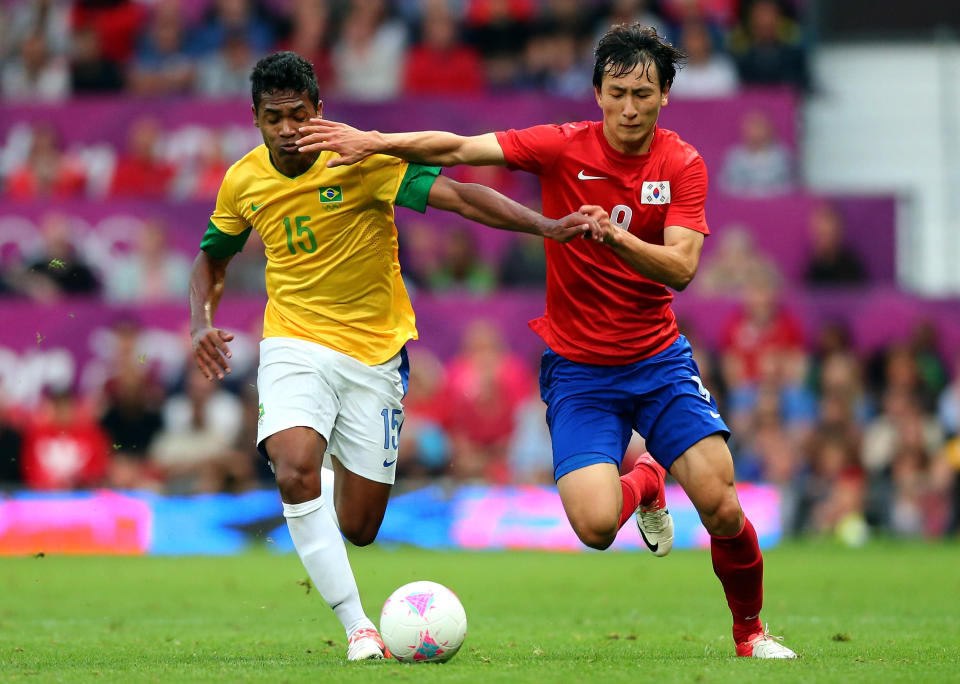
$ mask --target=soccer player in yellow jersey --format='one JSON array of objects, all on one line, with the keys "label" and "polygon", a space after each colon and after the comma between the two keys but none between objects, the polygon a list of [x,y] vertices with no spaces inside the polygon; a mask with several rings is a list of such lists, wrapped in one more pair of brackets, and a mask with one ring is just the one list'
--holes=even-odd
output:
[{"label": "soccer player in yellow jersey", "polygon": [[[349,660],[383,658],[385,648],[372,622],[364,614],[341,534],[357,545],[371,544],[380,528],[393,480],[408,372],[404,343],[417,337],[414,314],[399,271],[394,205],[405,206],[423,212],[429,206],[452,211],[493,227],[538,234],[564,242],[579,236],[601,237],[599,224],[579,213],[557,220],[548,219],[483,186],[457,183],[439,175],[439,168],[409,163],[392,156],[374,155],[355,165],[327,168],[332,152],[298,152],[299,127],[321,114],[318,84],[310,63],[291,52],[280,52],[261,59],[252,72],[253,115],[265,141],[228,169],[190,277],[191,341],[198,365],[209,379],[229,373],[231,334],[214,326],[213,318],[222,292],[226,267],[255,228],[265,244],[267,301],[258,375],[259,408],[258,449],[268,458],[276,476],[291,537],[309,576],[347,630]],[[333,488],[319,469],[325,453],[330,455],[335,475]]]}]

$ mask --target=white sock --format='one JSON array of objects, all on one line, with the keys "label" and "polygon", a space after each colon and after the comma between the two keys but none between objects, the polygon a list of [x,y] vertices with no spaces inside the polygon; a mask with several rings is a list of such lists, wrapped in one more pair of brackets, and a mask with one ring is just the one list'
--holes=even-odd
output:
[{"label": "white sock", "polygon": [[292,539],[302,562],[316,588],[341,621],[348,637],[359,628],[374,627],[363,611],[358,591],[340,531],[326,510],[323,496],[298,504],[283,503],[283,510]]},{"label": "white sock", "polygon": [[334,502],[334,470],[324,467],[320,469],[321,491],[321,496],[325,503],[324,507],[339,529],[339,523]]}]

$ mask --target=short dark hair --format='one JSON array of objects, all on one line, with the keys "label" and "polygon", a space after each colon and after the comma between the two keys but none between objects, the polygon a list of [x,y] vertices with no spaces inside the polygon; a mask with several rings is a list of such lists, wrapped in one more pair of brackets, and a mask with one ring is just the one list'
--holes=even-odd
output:
[{"label": "short dark hair", "polygon": [[259,60],[251,73],[252,97],[255,110],[258,110],[262,94],[289,91],[296,93],[306,92],[314,106],[319,105],[319,87],[312,65],[298,54],[288,51],[281,51],[269,55]]},{"label": "short dark hair", "polygon": [[602,36],[595,51],[596,58],[593,76],[593,84],[599,91],[605,73],[615,78],[629,74],[640,63],[647,69],[651,63],[656,66],[661,89],[669,87],[672,83],[678,68],[686,57],[685,53],[672,45],[659,36],[654,28],[639,23],[614,25]]}]

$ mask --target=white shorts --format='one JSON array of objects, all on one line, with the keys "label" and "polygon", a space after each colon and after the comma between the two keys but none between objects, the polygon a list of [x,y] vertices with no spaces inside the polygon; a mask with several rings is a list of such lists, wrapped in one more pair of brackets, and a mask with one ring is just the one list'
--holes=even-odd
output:
[{"label": "white shorts", "polygon": [[259,450],[266,456],[263,441],[271,435],[292,427],[305,426],[315,430],[328,442],[327,453],[336,456],[345,468],[360,476],[374,481],[392,484],[395,478],[399,433],[404,418],[402,400],[406,391],[409,368],[405,349],[383,364],[369,366],[349,356],[312,342],[287,337],[272,337],[261,340],[258,376],[259,410],[257,444]]}]

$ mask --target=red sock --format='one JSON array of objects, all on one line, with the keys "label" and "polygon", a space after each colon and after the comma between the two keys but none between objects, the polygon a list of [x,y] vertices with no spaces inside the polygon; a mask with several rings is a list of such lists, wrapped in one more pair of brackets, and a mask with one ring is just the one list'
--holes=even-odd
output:
[{"label": "red sock", "polygon": [[738,534],[731,537],[723,537],[711,536],[711,552],[714,571],[721,582],[733,617],[733,634],[736,642],[740,643],[763,628],[759,616],[762,607],[763,591],[762,585],[763,573],[763,561],[756,533],[750,521],[744,517],[744,526]]},{"label": "red sock", "polygon": [[658,473],[654,466],[646,463],[639,463],[628,473],[620,477],[623,496],[623,504],[618,529],[624,525],[634,513],[638,506],[652,503],[658,494],[660,487],[660,482]]}]

